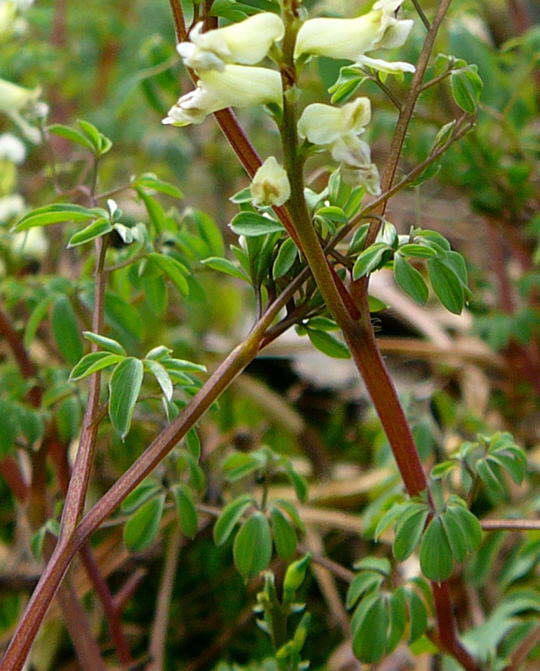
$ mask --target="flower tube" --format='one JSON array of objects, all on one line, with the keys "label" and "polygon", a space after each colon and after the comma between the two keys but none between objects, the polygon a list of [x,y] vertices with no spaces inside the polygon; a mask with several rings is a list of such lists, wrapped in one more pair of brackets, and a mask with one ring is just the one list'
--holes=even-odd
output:
[{"label": "flower tube", "polygon": [[228,107],[244,107],[272,103],[281,105],[282,99],[282,87],[280,74],[276,71],[265,68],[236,65],[226,65],[221,72],[215,69],[205,71],[201,73],[196,89],[181,97],[178,101],[169,111],[162,123],[178,126],[185,126],[191,124],[200,124],[209,114]]},{"label": "flower tube", "polygon": [[205,70],[216,69],[222,71],[227,63],[253,65],[264,59],[273,43],[281,39],[284,34],[284,27],[281,18],[276,14],[269,12],[263,12],[251,16],[244,20],[225,27],[203,32],[203,22],[197,24],[190,34],[190,42],[185,42],[178,44],[177,49],[186,66],[200,72]]}]

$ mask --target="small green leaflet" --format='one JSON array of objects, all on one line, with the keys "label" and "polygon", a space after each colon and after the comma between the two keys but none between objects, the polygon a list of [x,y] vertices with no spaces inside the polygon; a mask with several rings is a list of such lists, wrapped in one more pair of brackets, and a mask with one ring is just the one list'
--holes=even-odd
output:
[{"label": "small green leaflet", "polygon": [[170,256],[156,253],[151,253],[146,257],[147,261],[164,273],[173,283],[178,290],[183,295],[188,295],[189,291],[189,286],[185,276],[190,274],[189,273],[188,269],[181,263]]},{"label": "small green leaflet", "polygon": [[298,254],[298,250],[295,244],[291,238],[286,238],[280,247],[273,265],[272,274],[274,279],[278,279],[287,274],[294,264]]},{"label": "small green leaflet", "polygon": [[277,232],[284,232],[283,226],[278,222],[270,218],[251,212],[239,212],[233,219],[229,225],[232,230],[238,235],[243,235],[247,237],[261,236]]},{"label": "small green leaflet", "polygon": [[94,373],[109,367],[118,363],[124,358],[122,355],[113,354],[109,352],[103,352],[93,352],[82,357],[72,370],[70,374],[70,380],[80,380]]},{"label": "small green leaflet", "polygon": [[108,351],[109,352],[117,354],[124,356],[127,354],[123,346],[115,340],[99,334],[94,333],[90,331],[83,331],[83,337],[91,342]]},{"label": "small green leaflet", "polygon": [[17,232],[27,230],[32,228],[70,221],[86,221],[100,217],[107,217],[106,211],[98,208],[92,209],[73,204],[62,203],[45,206],[31,211],[21,218],[14,227],[13,230]]},{"label": "small green leaflet", "polygon": [[253,501],[251,495],[245,494],[234,500],[225,506],[216,521],[213,531],[214,542],[219,546],[224,544],[227,540],[238,522],[246,510],[252,505]]},{"label": "small green leaflet", "polygon": [[425,304],[429,295],[428,288],[420,272],[416,269],[400,254],[396,254],[394,258],[394,263],[393,270],[395,280],[399,287],[420,304]]},{"label": "small green leaflet", "polygon": [[255,512],[244,523],[235,538],[233,549],[234,562],[237,569],[242,576],[246,579],[253,577],[265,569],[266,569],[270,561],[272,553],[272,537],[269,524],[263,513],[259,512]]},{"label": "small green leaflet", "polygon": [[438,258],[433,258],[428,260],[428,271],[431,284],[435,293],[443,305],[451,312],[455,314],[460,314],[463,308],[464,302],[464,292],[460,279],[453,269]]},{"label": "small green leaflet", "polygon": [[454,564],[451,549],[440,517],[434,517],[429,524],[423,536],[420,549],[420,563],[422,572],[425,577],[431,580],[439,582],[443,581],[450,577],[454,568]]},{"label": "small green leaflet", "polygon": [[109,220],[104,218],[99,218],[72,236],[69,241],[67,247],[70,248],[86,243],[111,232],[113,228]]},{"label": "small green leaflet", "polygon": [[174,485],[172,489],[174,497],[179,526],[183,534],[189,538],[193,538],[196,534],[198,529],[198,524],[197,513],[191,488],[185,484]]},{"label": "small green leaflet", "polygon": [[294,528],[285,517],[277,508],[273,508],[271,514],[270,518],[272,533],[276,550],[279,555],[282,559],[289,560],[293,557],[296,551],[297,543],[297,537]]},{"label": "small green leaflet", "polygon": [[132,552],[139,552],[149,547],[154,541],[158,533],[163,512],[165,496],[159,495],[143,503],[130,518],[125,525],[123,535],[125,545],[128,550]]},{"label": "small green leaflet", "polygon": [[143,376],[143,363],[139,360],[129,356],[119,363],[114,370],[109,385],[109,414],[113,427],[123,440],[129,431],[136,402],[140,392]]},{"label": "small green leaflet", "polygon": [[177,199],[182,199],[183,195],[182,191],[174,185],[168,182],[161,180],[153,173],[145,173],[135,179],[133,183],[133,187],[142,187],[163,193]]},{"label": "small green leaflet", "polygon": [[173,384],[167,371],[161,363],[155,360],[147,359],[143,363],[154,376],[162,391],[166,399],[170,401],[173,394]]},{"label": "small green leaflet", "polygon": [[450,87],[455,101],[461,109],[470,114],[474,114],[479,102],[483,87],[483,83],[478,73],[476,65],[469,65],[467,67],[452,71],[450,78]]},{"label": "small green leaflet", "polygon": [[390,249],[389,245],[384,242],[379,242],[370,246],[359,255],[353,267],[353,278],[356,280],[370,273],[379,267],[386,251]]},{"label": "small green leaflet", "polygon": [[51,317],[51,324],[54,337],[59,350],[66,361],[73,365],[80,359],[83,353],[83,347],[76,315],[67,296],[61,294],[55,301],[53,305]]},{"label": "small green leaflet", "polygon": [[314,347],[331,357],[336,358],[350,358],[350,354],[348,348],[336,338],[326,331],[315,330],[310,328],[306,328],[307,333],[310,340]]},{"label": "small green leaflet", "polygon": [[249,281],[248,276],[228,259],[219,257],[209,257],[201,261],[201,263],[215,270],[245,281]]}]

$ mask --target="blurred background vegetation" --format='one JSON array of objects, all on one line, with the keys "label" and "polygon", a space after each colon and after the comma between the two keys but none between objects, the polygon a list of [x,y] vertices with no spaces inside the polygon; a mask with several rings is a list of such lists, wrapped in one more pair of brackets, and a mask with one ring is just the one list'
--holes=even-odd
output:
[{"label": "blurred background vegetation", "polygon": [[[477,433],[508,429],[527,450],[534,469],[540,465],[538,392],[540,387],[539,306],[540,217],[537,213],[538,95],[539,10],[535,3],[499,0],[455,0],[435,50],[477,64],[484,86],[477,126],[416,184],[392,200],[386,217],[404,234],[414,225],[441,231],[467,259],[473,297],[462,316],[448,315],[435,304],[420,308],[396,289],[390,272],[381,271],[372,278],[373,294],[388,306],[376,315],[379,341],[408,412],[424,459],[440,458]],[[71,124],[80,117],[92,122],[115,143],[100,171],[101,192],[127,183],[132,175],[149,171],[183,189],[185,201],[166,201],[174,216],[188,222],[198,209],[212,216],[228,239],[227,225],[236,210],[228,198],[249,183],[213,120],[182,130],[161,125],[167,110],[191,85],[177,55],[169,6],[166,1],[36,0],[0,39],[0,78],[40,92],[39,98],[50,106],[48,122]],[[219,465],[230,449],[244,451],[263,445],[290,456],[312,485],[304,519],[312,529],[304,544],[347,565],[378,546],[357,533],[370,528],[397,486],[388,445],[350,362],[330,359],[312,349],[307,341],[290,331],[265,351],[199,426],[204,450],[214,451],[205,464],[209,506],[219,502],[223,483]],[[216,549],[209,526],[192,541],[183,541],[172,600],[167,655],[170,669],[229,669],[228,662],[256,666],[270,653],[267,637],[255,627],[251,610],[256,587],[246,586],[232,565],[230,544]],[[34,303],[27,286],[55,273],[70,279],[86,272],[76,251],[60,255],[65,237],[54,227],[26,246],[8,231],[16,215],[55,198],[49,157],[54,150],[58,182],[68,188],[87,167],[86,157],[60,138],[51,139],[52,148],[33,141],[26,123],[3,114],[0,100],[0,133],[16,134],[25,144],[27,159],[17,165],[0,155],[0,288],[4,301],[23,325]],[[164,341],[179,355],[214,366],[247,329],[253,297],[241,283],[198,267],[198,288],[187,297],[172,296],[165,314],[156,314],[144,300],[135,304],[136,335],[131,350],[141,353]],[[126,607],[127,630],[135,651],[143,658],[164,561],[161,542],[137,556],[125,552],[117,535],[97,533],[96,547],[114,588],[139,571],[143,581]],[[343,586],[319,570],[304,589],[313,621],[305,651],[314,668],[345,669],[358,666],[341,646],[348,625],[338,596]],[[15,504],[0,477],[0,645],[7,640],[29,587],[34,583],[40,566],[14,552]],[[495,602],[509,585],[532,581],[538,537],[499,533],[491,575],[477,579],[482,607]],[[424,158],[439,127],[456,115],[455,104],[445,85],[423,93],[407,142],[401,168],[404,172]],[[91,498],[97,497],[148,443],[157,425],[149,407],[147,422],[143,413],[125,443],[107,433],[102,437]],[[38,670],[75,668],[69,640],[54,613],[43,630],[33,662]],[[478,497],[475,514],[534,516],[540,499],[529,491],[512,484],[506,498]],[[375,163],[382,164],[396,114],[390,103],[368,82],[364,87],[375,111],[370,133]],[[275,153],[276,133],[262,109],[240,113],[242,124],[263,156]],[[314,58],[305,75],[310,101],[325,100],[342,64]],[[120,193],[115,198],[131,223],[146,217],[142,204]],[[43,363],[52,360],[66,366],[54,345],[35,340],[32,356]],[[415,62],[424,34],[418,20],[400,59]],[[352,16],[367,3],[328,1],[317,4],[327,12],[347,10]],[[313,188],[322,188],[327,175],[323,158],[309,163]],[[65,430],[68,438],[81,407],[78,401],[69,409]],[[1,385],[16,383],[16,372],[3,364]],[[405,668],[409,660],[406,656],[380,668]],[[428,653],[415,662],[415,668],[430,668]],[[286,482],[274,485],[285,498],[292,496]],[[463,609],[466,625],[477,624],[470,610]],[[481,572],[477,565],[466,568],[472,581]],[[234,0],[222,0],[223,12],[234,10]],[[97,610],[92,594],[84,595],[91,612]],[[465,585],[464,603],[472,598]]]}]

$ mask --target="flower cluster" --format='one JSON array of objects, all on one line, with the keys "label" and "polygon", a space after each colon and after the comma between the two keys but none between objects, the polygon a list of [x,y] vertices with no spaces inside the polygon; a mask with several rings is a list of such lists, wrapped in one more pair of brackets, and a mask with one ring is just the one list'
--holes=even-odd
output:
[{"label": "flower cluster", "polygon": [[163,123],[178,126],[201,123],[211,113],[230,106],[241,107],[272,103],[280,105],[282,100],[281,76],[276,70],[254,66],[266,57],[271,46],[283,37],[284,29],[282,21],[275,13],[263,12],[250,17],[238,23],[202,33],[202,24],[197,24],[190,34],[190,42],[181,43],[176,47],[186,66],[194,71],[198,78],[196,89],[180,98],[170,110]]},{"label": "flower cluster", "polygon": [[[281,105],[283,92],[280,74],[275,70],[258,65],[284,36],[284,26],[280,16],[270,12],[261,12],[232,25],[204,32],[202,24],[197,24],[190,33],[190,41],[178,44],[177,49],[185,64],[197,77],[196,88],[180,98],[170,110],[163,123],[178,126],[201,123],[210,114],[226,107],[245,107],[260,104]],[[414,72],[414,65],[402,62],[390,62],[365,55],[371,51],[401,47],[409,35],[413,21],[396,18],[403,0],[376,0],[370,11],[356,18],[316,18],[305,21],[298,31],[294,52],[295,59],[300,64],[312,56],[321,56],[352,61],[361,66],[385,73]],[[318,103],[310,105],[304,110],[298,125],[299,134],[310,143],[329,150],[333,158],[340,163],[343,178],[363,185],[369,193],[376,195],[380,192],[378,169],[372,162],[369,145],[359,138],[370,120],[371,112],[369,99],[362,97],[340,108]],[[265,164],[253,187],[254,202],[259,206],[280,205],[289,197],[288,186],[276,160],[272,157]]]}]

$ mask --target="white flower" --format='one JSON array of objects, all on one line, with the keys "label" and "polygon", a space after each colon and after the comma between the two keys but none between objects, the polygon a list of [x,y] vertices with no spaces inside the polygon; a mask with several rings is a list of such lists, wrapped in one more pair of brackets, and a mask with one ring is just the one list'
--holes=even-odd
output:
[{"label": "white flower", "polygon": [[5,133],[0,135],[0,159],[5,159],[13,163],[18,164],[22,163],[26,155],[26,151],[25,146],[19,138],[10,133]]},{"label": "white flower", "polygon": [[203,24],[199,22],[190,33],[190,42],[184,42],[177,45],[177,49],[184,61],[185,65],[199,72],[211,69],[223,70],[227,63],[253,65],[261,61],[267,54],[272,44],[282,38],[284,34],[284,28],[281,18],[276,14],[269,12],[262,12],[249,17],[244,20],[222,28],[202,32]]},{"label": "white flower", "polygon": [[26,107],[31,103],[36,101],[40,93],[40,88],[28,89],[3,79],[0,79],[0,111],[5,113],[16,112]]},{"label": "white flower", "polygon": [[360,140],[358,136],[364,132],[365,126],[369,123],[371,114],[370,101],[366,98],[360,98],[339,108],[317,103],[307,106],[298,123],[298,133],[312,143],[327,148],[334,159],[341,164],[342,172],[348,180],[364,186],[369,193],[376,195],[380,194],[379,176],[378,169],[371,161],[371,154],[369,146],[366,142]]},{"label": "white flower", "polygon": [[178,101],[169,111],[162,123],[183,126],[191,124],[200,124],[210,113],[229,107],[246,107],[261,104],[274,103],[280,105],[282,101],[282,87],[280,74],[276,71],[265,68],[236,65],[226,65],[222,71],[214,70],[208,70],[201,73],[196,89],[181,97]]},{"label": "white flower", "polygon": [[357,64],[388,74],[395,74],[401,72],[408,72],[415,73],[415,66],[411,63],[396,61],[390,62],[380,59],[375,59],[365,56],[360,56],[357,60]]},{"label": "white flower", "polygon": [[250,187],[254,205],[259,207],[270,206],[281,206],[290,198],[290,185],[286,171],[278,162],[274,156],[270,156],[259,168],[255,174]]},{"label": "white flower", "polygon": [[11,195],[0,197],[0,222],[7,222],[23,212],[25,208],[24,200],[20,194],[11,194]]},{"label": "white flower", "polygon": [[360,134],[371,119],[371,109],[370,100],[365,97],[360,97],[341,107],[334,107],[330,105],[317,103],[307,106],[304,110],[298,123],[299,134],[313,144],[322,145],[329,145],[345,135],[351,134]]},{"label": "white flower", "polygon": [[306,21],[299,30],[295,47],[295,59],[303,55],[317,55],[340,59],[345,59],[354,61],[367,52],[375,49],[400,47],[405,41],[414,23],[410,20],[399,20],[393,16],[404,0],[380,0],[373,5],[371,11],[359,17],[342,19],[334,18],[317,18]]}]

